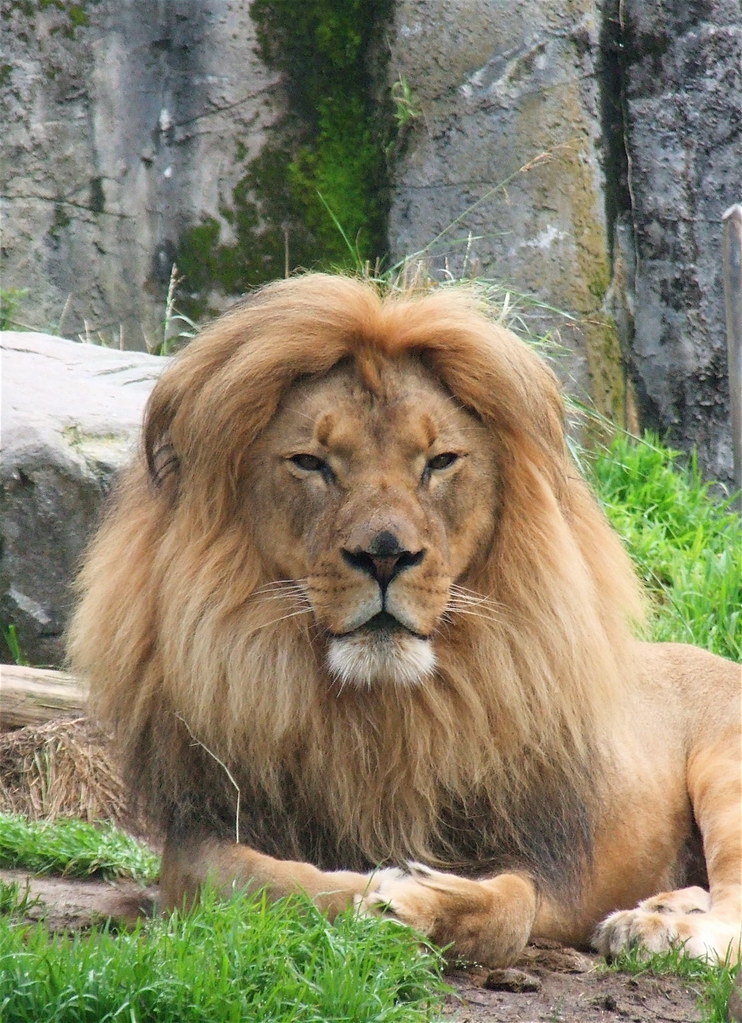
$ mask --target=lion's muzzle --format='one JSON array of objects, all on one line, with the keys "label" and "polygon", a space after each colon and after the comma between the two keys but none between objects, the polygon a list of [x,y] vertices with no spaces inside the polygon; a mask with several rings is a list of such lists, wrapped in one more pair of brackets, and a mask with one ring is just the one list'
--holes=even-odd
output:
[{"label": "lion's muzzle", "polygon": [[328,662],[332,672],[344,682],[366,685],[387,682],[409,685],[417,683],[434,669],[435,657],[429,636],[422,632],[417,617],[410,614],[399,583],[405,572],[422,565],[426,555],[424,548],[409,551],[391,530],[382,530],[375,534],[367,545],[350,550],[344,547],[340,552],[343,563],[361,576],[366,590],[373,585],[372,593],[358,606],[358,612],[342,633],[332,635],[328,650]]}]

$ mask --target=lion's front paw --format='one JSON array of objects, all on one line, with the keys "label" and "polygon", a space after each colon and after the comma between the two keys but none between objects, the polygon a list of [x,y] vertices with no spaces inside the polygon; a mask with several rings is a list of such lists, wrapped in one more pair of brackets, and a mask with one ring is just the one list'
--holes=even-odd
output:
[{"label": "lion's front paw", "polygon": [[599,925],[593,937],[593,946],[605,956],[612,957],[630,949],[637,949],[648,954],[680,949],[690,957],[723,960],[739,949],[739,926],[713,915],[709,893],[700,888],[693,887],[654,896],[641,902],[635,909],[614,912]]},{"label": "lion's front paw", "polygon": [[453,955],[493,966],[510,965],[521,952],[529,937],[535,909],[535,895],[531,883],[516,875],[502,875],[491,880],[477,881],[434,870],[418,863],[408,863],[406,871],[380,870],[372,880],[373,890],[356,902],[361,912],[406,924],[438,944],[449,948]]},{"label": "lion's front paw", "polygon": [[362,913],[396,921],[408,925],[427,937],[433,937],[442,907],[440,898],[434,887],[435,879],[450,886],[452,880],[467,884],[476,884],[457,877],[432,870],[419,863],[408,863],[406,871],[394,868],[377,871],[372,876],[369,893],[355,902]]}]

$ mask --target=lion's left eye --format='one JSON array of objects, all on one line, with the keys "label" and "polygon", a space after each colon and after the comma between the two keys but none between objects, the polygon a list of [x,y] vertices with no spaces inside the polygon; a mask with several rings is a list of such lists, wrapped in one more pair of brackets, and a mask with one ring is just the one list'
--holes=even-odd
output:
[{"label": "lion's left eye", "polygon": [[430,471],[437,471],[445,469],[452,465],[460,456],[453,452],[443,452],[429,459],[427,463],[427,469]]},{"label": "lion's left eye", "polygon": [[300,469],[306,472],[313,473],[319,473],[324,481],[329,484],[335,482],[335,476],[331,468],[327,462],[319,457],[309,453],[297,453],[288,459]]}]

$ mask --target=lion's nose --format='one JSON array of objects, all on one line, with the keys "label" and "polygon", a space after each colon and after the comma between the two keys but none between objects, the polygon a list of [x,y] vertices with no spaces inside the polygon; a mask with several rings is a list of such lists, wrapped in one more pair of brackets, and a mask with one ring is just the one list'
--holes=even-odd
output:
[{"label": "lion's nose", "polygon": [[350,551],[343,548],[342,556],[349,565],[365,572],[377,581],[383,591],[399,573],[405,569],[420,563],[425,555],[425,550],[411,551],[404,548],[395,534],[386,529],[375,535],[366,549],[360,548]]}]

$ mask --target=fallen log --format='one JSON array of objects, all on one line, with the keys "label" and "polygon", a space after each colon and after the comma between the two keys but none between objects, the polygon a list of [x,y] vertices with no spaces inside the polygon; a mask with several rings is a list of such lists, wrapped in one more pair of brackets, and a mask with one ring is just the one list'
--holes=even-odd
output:
[{"label": "fallen log", "polygon": [[56,718],[84,715],[87,696],[85,688],[71,675],[55,670],[3,664],[0,668],[0,731],[41,724]]}]

